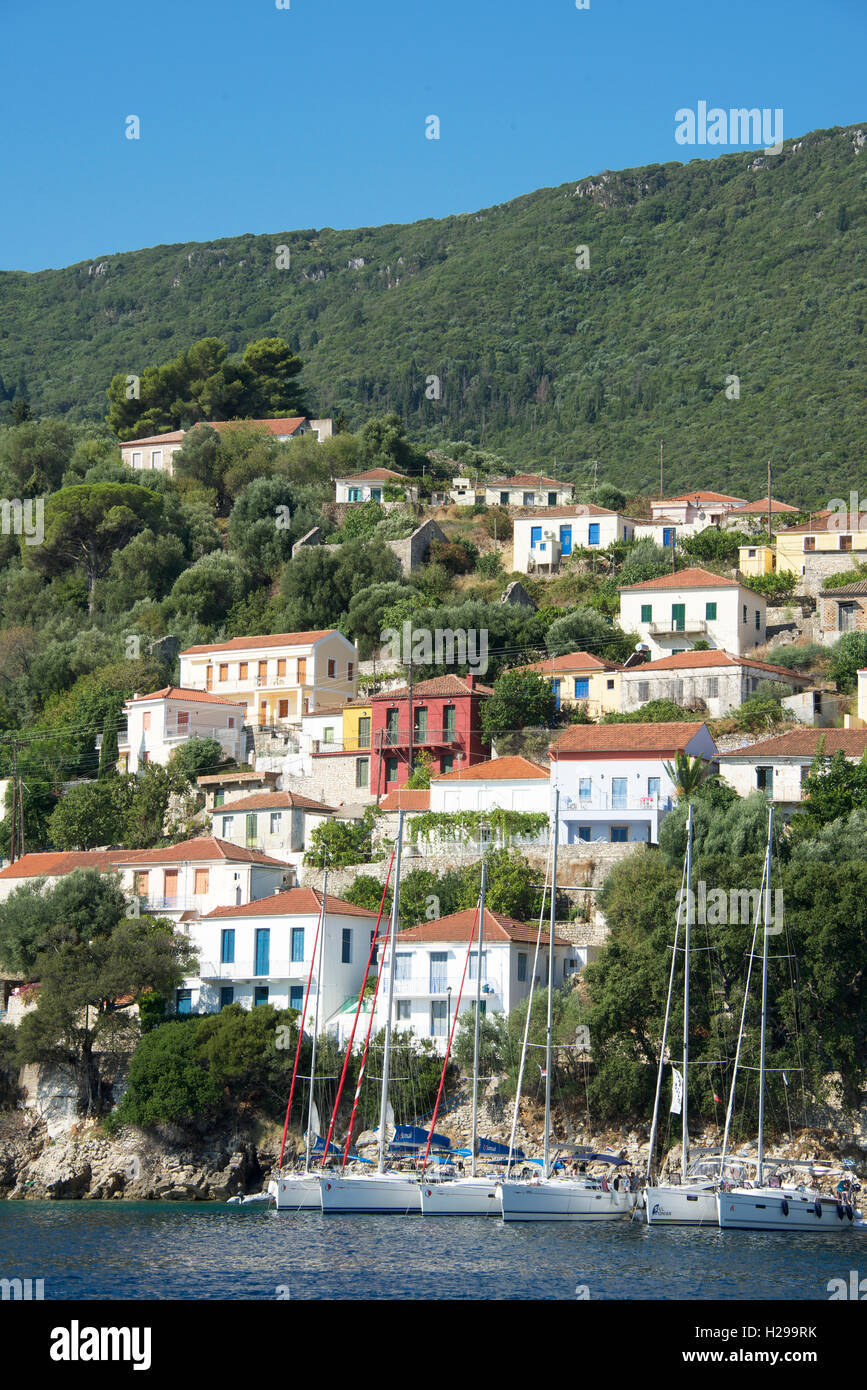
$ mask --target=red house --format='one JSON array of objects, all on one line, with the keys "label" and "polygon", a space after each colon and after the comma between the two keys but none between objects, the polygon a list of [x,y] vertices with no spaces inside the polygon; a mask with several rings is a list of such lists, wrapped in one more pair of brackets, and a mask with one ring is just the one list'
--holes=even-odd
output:
[{"label": "red house", "polygon": [[405,785],[418,751],[423,750],[433,756],[435,772],[443,773],[484,760],[490,753],[481,742],[480,711],[482,700],[494,692],[489,686],[482,685],[474,675],[459,677],[451,674],[414,684],[411,692],[406,686],[372,697],[371,788],[378,800],[388,792]]}]

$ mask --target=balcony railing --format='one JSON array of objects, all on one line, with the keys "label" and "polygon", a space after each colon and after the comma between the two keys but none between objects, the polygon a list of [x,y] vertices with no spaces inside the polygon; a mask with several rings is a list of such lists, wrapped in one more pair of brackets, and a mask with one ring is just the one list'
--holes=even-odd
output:
[{"label": "balcony railing", "polygon": [[[395,995],[404,998],[412,997],[442,1000],[449,997],[449,977],[439,978],[425,975],[401,979],[395,978],[394,985]],[[467,1007],[475,999],[476,981],[468,979],[465,983],[461,1004],[461,1008]],[[500,985],[483,980],[482,995],[483,999],[500,994]],[[457,1004],[460,983],[459,978],[451,986],[451,994],[453,1005]]]},{"label": "balcony railing", "polygon": [[705,634],[710,630],[707,620],[685,617],[681,622],[672,619],[648,623],[648,630],[651,635],[677,635],[691,633]]},{"label": "balcony railing", "polygon": [[349,738],[351,739],[336,740],[316,739],[312,740],[311,748],[312,754],[329,753],[371,752],[371,739]]},{"label": "balcony railing", "polygon": [[413,727],[411,740],[409,730],[387,728],[376,736],[375,744],[386,748],[408,746],[411,741],[414,747],[449,745],[464,745],[467,740],[465,734],[456,730],[452,725],[443,729]]},{"label": "balcony railing", "polygon": [[598,810],[624,810],[628,811],[647,810],[665,811],[672,809],[676,802],[676,798],[670,796],[625,794],[618,793],[596,792],[589,797],[561,795],[560,804],[561,813],[590,812]]}]

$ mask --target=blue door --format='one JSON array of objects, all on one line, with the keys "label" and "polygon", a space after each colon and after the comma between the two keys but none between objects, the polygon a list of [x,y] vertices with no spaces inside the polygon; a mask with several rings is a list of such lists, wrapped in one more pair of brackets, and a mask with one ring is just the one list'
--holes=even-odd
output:
[{"label": "blue door", "polygon": [[268,975],[270,962],[270,928],[256,929],[255,950],[255,975]]},{"label": "blue door", "polygon": [[289,1008],[301,1011],[303,1007],[304,990],[304,986],[300,985],[291,985],[289,992]]},{"label": "blue door", "polygon": [[531,527],[531,548],[536,548],[541,544],[542,530],[541,525]]},{"label": "blue door", "polygon": [[220,988],[220,1008],[222,1009],[233,1003],[234,999],[234,988],[231,986],[225,986]]},{"label": "blue door", "polygon": [[675,528],[671,527],[667,528],[663,528],[663,547],[672,547],[675,543]]},{"label": "blue door", "polygon": [[552,683],[553,690],[555,695],[556,706],[556,710],[560,711],[561,705],[561,687],[562,683],[560,679],[555,679]]},{"label": "blue door", "polygon": [[600,523],[589,523],[588,540],[588,545],[598,545],[600,542]]},{"label": "blue door", "polygon": [[572,530],[571,526],[561,526],[560,531],[560,538],[561,552],[562,556],[567,556],[571,554],[572,544]]}]

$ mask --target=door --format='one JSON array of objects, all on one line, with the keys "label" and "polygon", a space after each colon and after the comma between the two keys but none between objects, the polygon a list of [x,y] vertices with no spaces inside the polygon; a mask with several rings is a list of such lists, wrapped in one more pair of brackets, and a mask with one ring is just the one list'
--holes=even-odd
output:
[{"label": "door", "polygon": [[209,664],[206,668],[206,690],[210,692],[213,688],[213,667]]},{"label": "door", "polygon": [[560,531],[560,535],[561,555],[565,557],[571,554],[572,546],[572,530],[571,526],[561,526]]},{"label": "door", "polygon": [[552,682],[552,686],[555,697],[555,707],[558,712],[561,708],[561,692],[562,682],[560,679],[556,679]]},{"label": "door", "polygon": [[257,684],[261,687],[267,684],[267,660],[259,660],[257,667]]},{"label": "door", "polygon": [[414,742],[417,744],[423,744],[427,742],[428,725],[428,712],[426,708],[417,708],[414,713]]},{"label": "door", "polygon": [[298,658],[298,686],[304,686],[307,681],[307,658]]},{"label": "door", "polygon": [[445,993],[447,985],[447,970],[448,952],[432,952],[430,956],[430,993]]},{"label": "door", "polygon": [[178,877],[179,871],[176,869],[166,869],[164,876],[164,890],[166,907],[173,907],[178,905]]},{"label": "door", "polygon": [[612,778],[612,806],[616,808],[625,808],[627,804],[627,778]]},{"label": "door", "polygon": [[681,632],[685,630],[685,604],[672,604],[672,613],[671,618],[673,631]]},{"label": "door", "polygon": [[396,746],[398,739],[398,731],[399,711],[396,709],[390,709],[387,714],[386,743],[389,746]]},{"label": "door", "polygon": [[371,721],[370,717],[360,717],[358,723],[358,748],[370,748],[371,725]]},{"label": "door", "polygon": [[542,531],[541,525],[531,527],[531,548],[537,548],[541,545]]},{"label": "door", "polygon": [[456,738],[456,706],[446,705],[443,712],[444,718],[444,738],[446,742],[454,742]]},{"label": "door", "polygon": [[255,974],[260,976],[269,974],[270,956],[270,929],[266,928],[256,929],[255,938]]},{"label": "door", "polygon": [[246,814],[246,847],[255,849],[257,836],[257,813],[253,812]]}]

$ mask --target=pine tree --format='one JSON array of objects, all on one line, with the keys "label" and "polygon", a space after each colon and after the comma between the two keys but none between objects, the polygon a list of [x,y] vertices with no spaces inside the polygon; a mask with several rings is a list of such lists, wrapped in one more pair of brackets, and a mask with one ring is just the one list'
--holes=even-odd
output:
[{"label": "pine tree", "polygon": [[98,777],[102,778],[116,774],[119,754],[116,724],[113,716],[107,715],[104,722],[98,772]]}]

